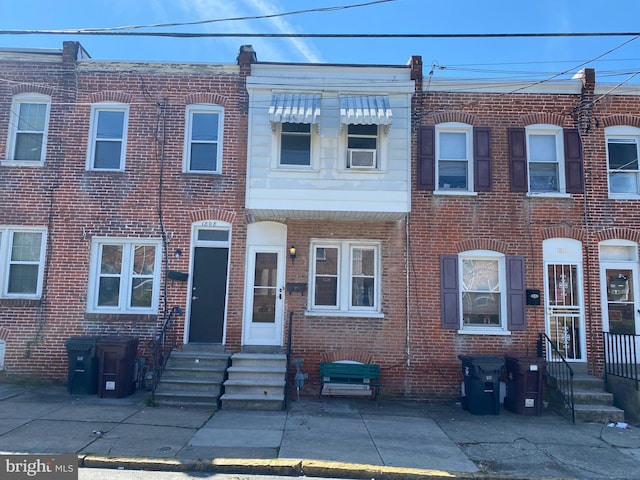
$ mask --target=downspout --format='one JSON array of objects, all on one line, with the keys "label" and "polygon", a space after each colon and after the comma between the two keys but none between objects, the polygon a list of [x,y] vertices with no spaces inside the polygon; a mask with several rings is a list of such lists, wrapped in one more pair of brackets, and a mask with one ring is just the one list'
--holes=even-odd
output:
[{"label": "downspout", "polygon": [[405,281],[406,323],[406,340],[405,338],[406,345],[405,349],[406,359],[406,366],[411,367],[410,346],[410,280],[410,270],[409,272],[410,261],[409,257],[410,253],[410,236],[409,215],[408,212],[405,216]]}]

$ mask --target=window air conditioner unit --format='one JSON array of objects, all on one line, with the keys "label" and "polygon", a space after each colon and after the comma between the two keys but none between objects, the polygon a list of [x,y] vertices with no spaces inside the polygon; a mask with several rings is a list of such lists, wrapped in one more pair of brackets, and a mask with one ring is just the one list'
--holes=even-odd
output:
[{"label": "window air conditioner unit", "polygon": [[376,167],[376,150],[354,149],[348,149],[348,163],[347,168],[364,169],[372,169]]}]

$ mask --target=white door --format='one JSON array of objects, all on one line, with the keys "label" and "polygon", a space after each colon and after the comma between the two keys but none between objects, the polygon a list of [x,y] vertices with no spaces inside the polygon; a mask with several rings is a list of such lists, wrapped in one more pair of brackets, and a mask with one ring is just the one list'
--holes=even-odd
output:
[{"label": "white door", "polygon": [[245,300],[243,320],[243,345],[258,345],[279,346],[283,345],[284,303],[285,289],[286,226],[275,222],[260,222],[249,225],[247,237],[247,261],[245,279]]}]

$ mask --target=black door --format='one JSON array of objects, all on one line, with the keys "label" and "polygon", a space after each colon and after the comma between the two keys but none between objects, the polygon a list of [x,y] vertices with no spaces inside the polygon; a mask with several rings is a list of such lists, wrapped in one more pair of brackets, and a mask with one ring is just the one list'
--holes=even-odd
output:
[{"label": "black door", "polygon": [[225,317],[225,305],[227,281],[228,248],[214,248],[196,247],[194,254],[194,259],[191,306],[190,305],[189,343],[222,343]]}]

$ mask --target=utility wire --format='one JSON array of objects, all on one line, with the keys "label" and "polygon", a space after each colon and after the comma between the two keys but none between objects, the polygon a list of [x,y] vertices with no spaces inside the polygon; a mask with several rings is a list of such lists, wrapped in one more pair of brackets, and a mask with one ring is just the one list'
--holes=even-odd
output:
[{"label": "utility wire", "polygon": [[551,33],[547,32],[529,33],[454,33],[450,34],[440,33],[381,33],[367,34],[359,33],[355,34],[333,33],[212,33],[150,32],[142,32],[102,31],[69,29],[71,30],[0,30],[0,35],[61,35],[126,36],[167,37],[182,38],[236,38],[240,37],[255,38],[362,38],[400,39],[413,38],[417,39],[424,38],[529,38],[560,37],[636,37],[640,36],[640,32],[559,32]]},{"label": "utility wire", "polygon": [[223,22],[238,21],[257,20],[310,13],[329,12],[363,7],[372,5],[398,1],[396,0],[376,0],[370,2],[340,6],[324,7],[273,14],[268,14],[257,16],[253,16],[235,17],[219,19],[212,19],[199,21],[176,23],[168,23],[144,25],[135,25],[114,27],[94,28],[87,28],[72,30],[55,30],[60,33],[100,32],[124,30],[129,30],[145,28],[160,28],[181,26],[198,25]]}]

